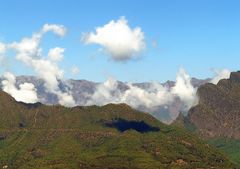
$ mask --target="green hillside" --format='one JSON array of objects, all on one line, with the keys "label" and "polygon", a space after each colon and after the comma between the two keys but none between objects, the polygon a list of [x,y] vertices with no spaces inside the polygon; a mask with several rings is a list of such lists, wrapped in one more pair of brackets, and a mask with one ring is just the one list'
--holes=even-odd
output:
[{"label": "green hillside", "polygon": [[223,138],[214,138],[216,139],[212,139],[208,140],[208,142],[228,155],[231,161],[232,160],[240,169],[240,141],[235,139]]},{"label": "green hillside", "polygon": [[187,169],[202,168],[209,168],[230,169],[234,168],[227,158],[209,145],[201,141],[184,130],[173,126],[168,126],[163,124],[146,113],[142,113],[135,110],[124,104],[115,105],[113,104],[101,107],[97,106],[83,107],[67,108],[59,106],[47,106],[39,104],[29,105],[21,103],[17,103],[14,99],[4,92],[0,92],[0,166],[7,166],[12,169],[52,169],[70,169],[79,168],[86,169],[90,168],[97,169],[109,168],[120,169],[126,168],[132,169],[181,168]]}]

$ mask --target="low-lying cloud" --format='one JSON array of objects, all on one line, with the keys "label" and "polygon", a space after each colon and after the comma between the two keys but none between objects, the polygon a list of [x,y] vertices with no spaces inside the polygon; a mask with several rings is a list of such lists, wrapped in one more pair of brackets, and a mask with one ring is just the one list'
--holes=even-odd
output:
[{"label": "low-lying cloud", "polygon": [[178,73],[176,79],[176,84],[172,87],[163,86],[163,85],[157,82],[151,82],[147,88],[143,88],[135,85],[131,83],[126,83],[127,89],[122,91],[118,86],[118,82],[114,79],[110,78],[104,83],[98,85],[96,90],[93,95],[91,95],[89,101],[88,99],[87,105],[91,105],[95,104],[100,105],[104,105],[110,103],[125,103],[137,109],[143,109],[151,111],[155,111],[161,106],[167,106],[172,104],[176,98],[181,99],[183,106],[181,111],[186,111],[193,105],[197,104],[197,100],[196,89],[191,83],[191,79],[189,75],[185,71],[185,70],[181,68]]},{"label": "low-lying cloud", "polygon": [[231,71],[227,69],[224,69],[220,70],[216,70],[215,72],[215,76],[211,81],[211,83],[216,84],[222,79],[228,79],[230,77]]},{"label": "low-lying cloud", "polygon": [[5,72],[3,76],[4,80],[2,82],[2,87],[3,91],[4,91],[8,93],[18,101],[19,101],[27,103],[34,103],[38,102],[37,91],[37,90],[32,83],[23,83],[19,85],[19,88],[16,87],[16,79],[14,75],[9,72]]},{"label": "low-lying cloud", "polygon": [[112,59],[116,61],[125,61],[134,58],[138,57],[143,50],[144,50],[146,46],[144,38],[144,34],[141,29],[140,27],[132,28],[129,27],[128,22],[123,16],[119,20],[115,21],[113,20],[101,27],[97,27],[95,34],[94,32],[86,33],[83,35],[82,40],[85,44],[97,44],[102,46],[105,51],[111,58]]},{"label": "low-lying cloud", "polygon": [[172,87],[171,92],[171,93],[180,98],[180,99],[184,104],[186,110],[187,110],[191,107],[197,103],[197,98],[196,93],[197,89],[191,84],[191,77],[187,74],[183,68],[180,68],[180,69],[177,75],[176,79],[176,83],[174,87]]}]

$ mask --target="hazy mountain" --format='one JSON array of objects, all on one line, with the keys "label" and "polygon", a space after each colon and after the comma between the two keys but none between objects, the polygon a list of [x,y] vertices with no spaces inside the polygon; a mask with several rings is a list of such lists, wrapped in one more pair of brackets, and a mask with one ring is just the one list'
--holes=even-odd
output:
[{"label": "hazy mountain", "polygon": [[[59,86],[62,91],[66,91],[67,90],[71,92],[73,97],[77,104],[78,105],[86,105],[87,101],[90,99],[91,95],[95,92],[97,87],[100,83],[84,80],[77,80],[69,79],[71,80],[60,81],[60,86]],[[25,82],[32,83],[36,87],[39,100],[41,103],[50,105],[54,104],[58,104],[58,100],[56,95],[49,92],[48,92],[44,86],[44,81],[36,77],[32,76],[19,76],[16,78],[16,82],[17,86]],[[162,121],[168,123],[175,119],[179,113],[179,112],[183,105],[181,100],[177,98],[176,98],[170,106],[169,105],[165,105],[157,107],[154,112],[151,112],[148,108],[142,107],[144,106],[137,108],[141,111],[145,111],[150,112],[153,116]],[[210,81],[210,79],[206,79],[202,80],[200,79],[192,78],[191,82],[195,88]],[[137,86],[143,89],[148,89],[152,83],[146,82],[143,83],[134,83],[133,85]],[[129,88],[127,84],[123,82],[118,81],[118,83],[117,88],[121,90],[121,91],[125,91]],[[168,81],[162,84],[162,85],[168,88],[174,87],[175,83],[174,81]]]},{"label": "hazy mountain", "polygon": [[194,168],[209,168],[230,169],[235,168],[227,158],[216,150],[193,135],[182,129],[166,125],[160,122],[148,114],[137,111],[124,104],[115,105],[111,104],[102,107],[96,106],[67,108],[60,106],[47,106],[39,103],[35,104],[26,104],[15,101],[11,96],[4,92],[0,91],[0,158],[0,166],[6,166],[11,169],[44,168],[58,168],[60,169],[73,168],[95,169],[106,168],[123,169],[121,168],[138,169],[175,168],[191,169]]}]

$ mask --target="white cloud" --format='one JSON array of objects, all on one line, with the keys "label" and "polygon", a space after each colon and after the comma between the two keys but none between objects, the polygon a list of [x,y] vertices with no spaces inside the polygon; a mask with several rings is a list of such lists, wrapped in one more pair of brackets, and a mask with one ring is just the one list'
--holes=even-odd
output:
[{"label": "white cloud", "polygon": [[121,101],[121,93],[117,87],[118,84],[116,80],[112,78],[110,78],[105,82],[103,83],[98,85],[93,95],[91,95],[89,100],[88,100],[86,104],[89,105],[104,105],[110,103],[120,103]]},{"label": "white cloud", "polygon": [[129,27],[128,22],[124,17],[121,17],[120,19],[116,21],[112,20],[107,24],[101,27],[97,27],[95,33],[93,32],[87,33],[83,35],[82,40],[87,44],[91,44],[93,43],[101,45],[114,61],[125,61],[138,56],[144,50],[146,45],[145,46],[144,34],[141,29],[140,27],[133,28],[133,29]]},{"label": "white cloud", "polygon": [[211,81],[211,83],[216,84],[222,79],[228,79],[230,76],[231,71],[227,69],[222,69],[224,70],[215,70],[215,76]]},{"label": "white cloud", "polygon": [[191,83],[191,79],[189,75],[187,74],[183,68],[180,68],[180,69],[177,75],[176,82],[175,86],[173,87],[171,92],[177,96],[185,103],[186,109],[188,109],[192,106],[196,104],[197,104],[196,90]]},{"label": "white cloud", "polygon": [[59,104],[70,107],[75,106],[75,102],[70,91],[62,92],[59,87],[59,80],[62,80],[63,78],[64,71],[58,67],[57,62],[63,59],[63,55],[64,49],[58,47],[50,49],[48,53],[48,59],[42,55],[42,49],[40,45],[41,40],[45,33],[52,32],[59,36],[64,36],[66,32],[66,28],[61,25],[53,25],[45,24],[40,32],[35,33],[29,38],[24,38],[19,42],[14,42],[7,45],[8,49],[13,49],[16,53],[16,59],[22,62],[33,69],[36,72],[37,76],[44,80],[45,87],[48,92],[56,94],[59,100]]},{"label": "white cloud", "polygon": [[31,83],[24,83],[19,85],[19,89],[15,86],[16,80],[15,76],[12,74],[8,72],[7,72],[3,74],[4,80],[2,81],[2,85],[3,91],[7,92],[8,93],[18,101],[21,101],[27,103],[35,103],[38,101],[37,94],[35,86]]},{"label": "white cloud", "polygon": [[78,67],[77,66],[73,66],[71,69],[71,73],[74,75],[78,75],[80,71]]},{"label": "white cloud", "polygon": [[57,62],[62,60],[64,56],[63,54],[65,50],[66,49],[62,48],[56,47],[57,48],[53,48],[49,50],[48,56],[52,61],[56,61]]},{"label": "white cloud", "polygon": [[145,89],[143,89],[132,84],[128,84],[129,89],[124,93],[122,98],[121,100],[130,105],[136,108],[142,107],[142,106],[147,108],[147,109],[152,111],[155,107],[165,105],[163,104],[167,104],[173,101],[173,98],[171,94],[167,88],[158,83],[154,82],[150,84],[149,88]]},{"label": "white cloud", "polygon": [[59,100],[59,104],[62,105],[69,107],[72,107],[76,105],[76,104],[71,94],[72,93],[66,92],[57,91],[53,93],[57,94]]},{"label": "white cloud", "polygon": [[[176,98],[181,100],[182,106],[179,106],[178,112],[183,111],[188,111],[189,108],[197,104],[198,98],[197,100],[196,89],[192,85],[190,76],[186,73],[184,69],[180,69],[177,75],[176,80],[176,84],[171,88],[166,87],[157,82],[153,82],[146,88],[142,88],[135,85],[131,83],[126,83],[128,89],[124,90],[120,90],[118,86],[118,82],[114,79],[110,78],[105,83],[99,84],[93,95],[91,95],[89,101],[88,99],[87,105],[104,105],[110,103],[125,103],[137,109],[143,109],[149,112],[153,112],[158,110],[160,106],[167,107],[172,105]],[[176,118],[177,114],[174,114],[172,118]]]},{"label": "white cloud", "polygon": [[41,55],[41,48],[38,47],[41,39],[41,35],[37,34],[35,34],[30,38],[24,38],[19,42],[14,42],[5,46],[9,47],[7,48],[9,49],[13,49],[17,50],[17,51],[19,54],[16,58],[20,57],[24,57],[22,56],[20,54],[21,53],[23,56],[23,54],[28,56],[37,57],[40,55]]},{"label": "white cloud", "polygon": [[45,24],[42,29],[42,32],[43,34],[51,31],[52,32],[53,32],[58,35],[63,37],[66,33],[66,29],[63,25],[49,24]]}]

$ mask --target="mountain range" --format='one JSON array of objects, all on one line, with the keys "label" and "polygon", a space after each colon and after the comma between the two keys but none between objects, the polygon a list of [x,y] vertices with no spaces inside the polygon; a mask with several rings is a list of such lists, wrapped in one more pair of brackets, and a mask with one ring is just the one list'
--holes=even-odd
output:
[{"label": "mountain range", "polygon": [[[106,168],[106,166],[112,168],[146,168],[194,168],[235,168],[240,167],[240,151],[236,147],[240,147],[240,130],[239,126],[240,104],[240,72],[232,72],[229,79],[222,79],[216,85],[211,83],[211,79],[200,80],[195,78],[191,79],[191,83],[197,90],[198,104],[190,108],[188,112],[179,112],[182,102],[180,99],[176,98],[169,107],[160,106],[157,112],[148,112],[144,109],[146,113],[142,113],[141,109],[136,110],[125,104],[108,104],[104,106],[83,106],[89,98],[85,96],[92,95],[96,90],[100,83],[83,80],[68,80],[59,82],[61,91],[70,91],[79,106],[70,108],[63,107],[58,104],[57,96],[45,90],[44,81],[33,76],[18,76],[16,79],[16,86],[26,82],[34,84],[37,89],[37,93],[41,103],[31,104],[17,102],[8,94],[2,91],[0,93],[0,111],[1,115],[0,126],[0,146],[2,149],[0,152],[1,160],[0,165],[6,165],[12,168],[33,168],[33,166],[41,168]],[[178,115],[176,119],[170,126],[160,122],[166,120],[166,116],[175,113]],[[145,83],[134,83],[133,85],[146,90],[152,85],[149,81]],[[127,83],[117,81],[117,90],[124,91],[128,89]],[[161,85],[168,88],[175,86],[175,81],[167,81]]]},{"label": "mountain range", "polygon": [[184,168],[182,169],[205,168],[234,169],[234,164],[229,161],[227,157],[212,146],[202,141],[195,135],[182,128],[162,123],[147,113],[143,113],[133,109],[125,104],[111,104],[103,106],[90,106],[86,107],[82,106],[68,108],[57,105],[50,106],[39,103],[33,104],[26,104],[21,102],[17,102],[7,93],[0,91],[0,158],[1,156],[0,164],[3,168],[22,169],[43,168],[54,169],[72,169],[76,168],[87,169],[101,169],[105,168],[124,169],[128,169]]},{"label": "mountain range", "polygon": [[[62,92],[69,91],[72,95],[77,105],[83,106],[87,104],[91,97],[97,89],[97,87],[102,83],[83,80],[76,80],[70,79],[63,81],[59,80],[59,88]],[[165,123],[171,123],[178,115],[180,111],[182,111],[183,104],[182,100],[178,98],[174,98],[174,101],[168,105],[163,105],[155,107],[154,111],[150,108],[142,106],[136,107],[139,111],[143,111],[148,112],[156,118]],[[16,85],[18,88],[20,84],[27,83],[32,83],[37,90],[37,94],[39,101],[44,104],[51,105],[58,105],[58,99],[57,95],[46,90],[43,80],[34,76],[17,76],[16,79]],[[197,88],[203,84],[207,83],[211,81],[211,79],[202,79],[192,78],[191,81],[193,87]],[[116,90],[122,91],[126,91],[129,87],[126,82],[117,81],[117,85]],[[150,82],[143,82],[141,83],[133,83],[133,85],[145,90],[149,89],[152,83]],[[175,85],[175,81],[167,81],[161,85],[169,89]],[[4,78],[0,78],[0,88],[1,86],[1,82]]]}]

